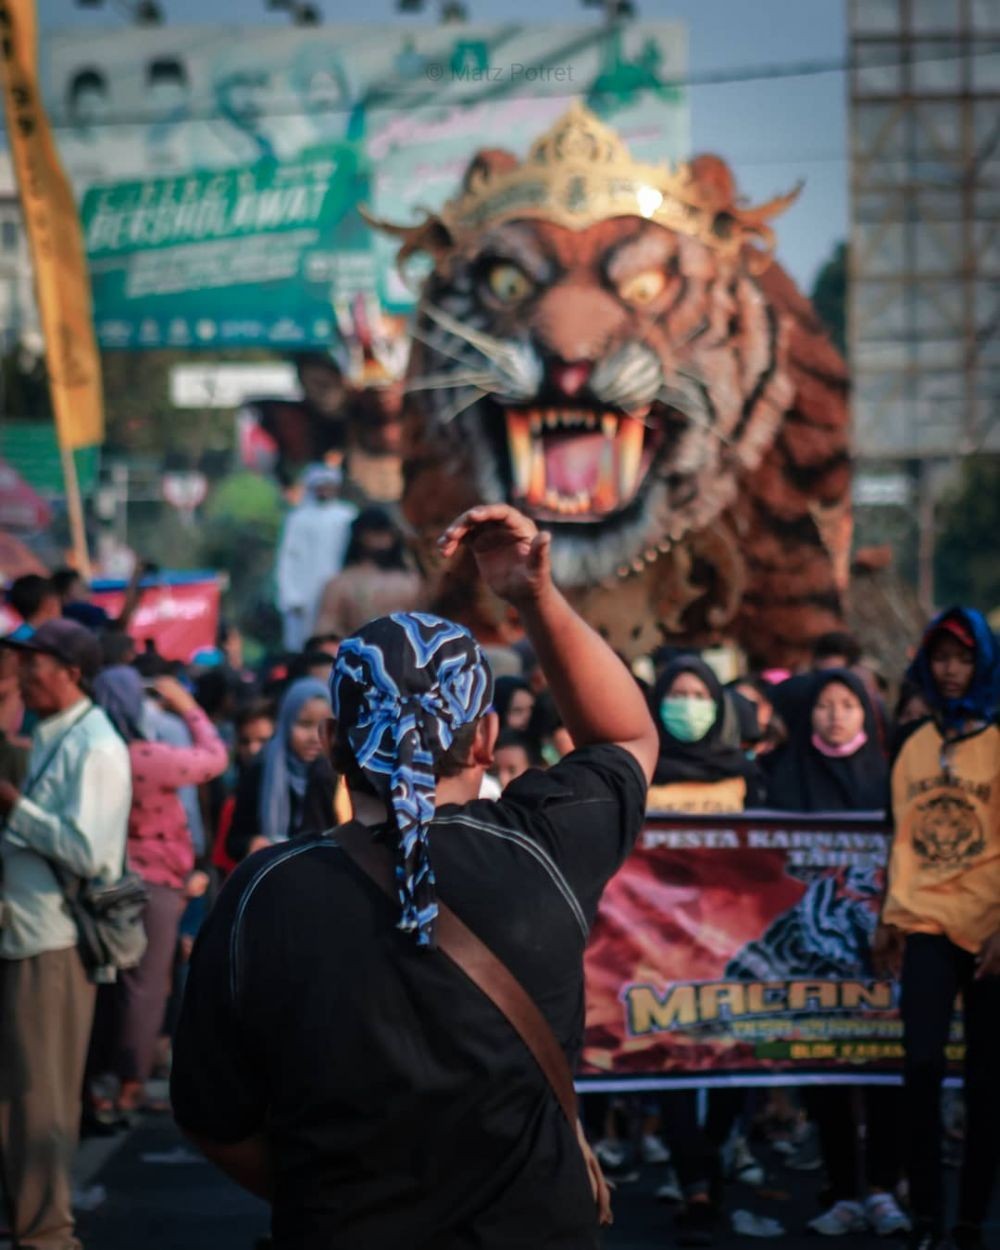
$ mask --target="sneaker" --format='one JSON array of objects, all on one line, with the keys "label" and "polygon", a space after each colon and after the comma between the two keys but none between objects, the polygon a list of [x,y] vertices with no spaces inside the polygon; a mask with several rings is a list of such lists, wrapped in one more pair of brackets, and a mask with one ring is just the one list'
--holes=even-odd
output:
[{"label": "sneaker", "polygon": [[626,1154],[625,1146],[620,1142],[612,1139],[602,1139],[593,1146],[594,1153],[603,1168],[614,1171],[621,1168],[625,1162]]},{"label": "sneaker", "polygon": [[669,1167],[664,1175],[664,1181],[655,1189],[655,1197],[657,1201],[674,1204],[680,1204],[684,1197],[676,1169]]},{"label": "sneaker", "polygon": [[625,1164],[619,1169],[602,1168],[605,1179],[613,1190],[622,1186],[635,1183],[640,1180],[640,1171],[638,1166]]},{"label": "sneaker", "polygon": [[744,1137],[738,1135],[733,1138],[728,1161],[728,1174],[731,1179],[754,1188],[763,1186],[765,1179],[765,1169],[751,1151]]},{"label": "sneaker", "polygon": [[882,1191],[870,1194],[864,1202],[864,1214],[873,1231],[880,1237],[892,1236],[901,1232],[911,1232],[911,1222],[902,1210],[891,1193]]},{"label": "sneaker", "polygon": [[734,1233],[741,1236],[771,1239],[784,1236],[786,1232],[785,1227],[778,1220],[742,1209],[736,1209],[731,1214],[731,1225]]},{"label": "sneaker", "polygon": [[640,1159],[644,1164],[659,1165],[669,1163],[672,1154],[669,1149],[659,1136],[652,1134],[646,1134],[642,1138],[640,1145]]},{"label": "sneaker", "polygon": [[800,1137],[798,1147],[794,1154],[785,1158],[785,1166],[793,1171],[806,1172],[818,1171],[823,1167],[823,1161],[817,1132],[810,1126],[809,1131]]},{"label": "sneaker", "polygon": [[861,1204],[855,1201],[841,1200],[819,1216],[809,1221],[807,1227],[814,1232],[827,1236],[839,1236],[867,1230],[868,1224]]}]

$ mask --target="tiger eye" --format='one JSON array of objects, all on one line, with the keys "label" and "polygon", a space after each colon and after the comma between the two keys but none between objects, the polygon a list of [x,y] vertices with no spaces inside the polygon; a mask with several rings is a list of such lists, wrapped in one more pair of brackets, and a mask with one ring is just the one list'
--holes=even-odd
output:
[{"label": "tiger eye", "polygon": [[619,284],[618,293],[623,300],[636,305],[646,305],[655,300],[665,289],[667,279],[663,271],[659,269],[650,269],[633,275]]},{"label": "tiger eye", "polygon": [[525,299],[534,289],[533,283],[518,266],[508,261],[494,265],[488,272],[487,279],[490,290],[495,297],[504,303],[514,303]]}]

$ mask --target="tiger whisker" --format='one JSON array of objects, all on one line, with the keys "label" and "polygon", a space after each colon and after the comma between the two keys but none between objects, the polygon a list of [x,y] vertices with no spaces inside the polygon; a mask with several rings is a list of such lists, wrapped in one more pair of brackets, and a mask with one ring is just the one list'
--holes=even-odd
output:
[{"label": "tiger whisker", "polygon": [[692,406],[690,396],[684,392],[667,387],[661,390],[657,396],[658,401],[669,406],[679,413],[684,419],[705,430],[727,446],[734,446],[734,440],[715,426],[705,413]]},{"label": "tiger whisker", "polygon": [[474,388],[474,394],[468,399],[461,403],[456,404],[443,416],[440,419],[443,424],[449,424],[453,421],[471,406],[490,393],[479,388]]},{"label": "tiger whisker", "polygon": [[678,376],[692,382],[700,388],[707,386],[707,380],[701,373],[694,371],[678,367],[674,370]]},{"label": "tiger whisker", "polygon": [[493,336],[466,326],[440,308],[430,304],[425,304],[423,310],[435,323],[455,337],[463,340],[473,347],[493,363],[503,369],[510,358],[510,346]]},{"label": "tiger whisker", "polygon": [[487,373],[470,373],[462,374],[457,372],[453,374],[441,374],[429,375],[407,381],[403,389],[408,393],[420,391],[449,389],[471,385],[489,391],[494,380],[493,376]]},{"label": "tiger whisker", "polygon": [[470,368],[473,364],[479,362],[468,360],[463,353],[461,355],[449,350],[446,346],[434,338],[423,334],[417,326],[413,326],[410,331],[411,337],[428,347],[439,354],[450,358],[461,364],[466,368]]}]

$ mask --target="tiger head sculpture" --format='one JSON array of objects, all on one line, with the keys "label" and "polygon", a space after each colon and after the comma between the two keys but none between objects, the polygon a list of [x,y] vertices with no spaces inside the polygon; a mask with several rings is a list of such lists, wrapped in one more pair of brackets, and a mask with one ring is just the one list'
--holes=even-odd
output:
[{"label": "tiger head sculpture", "polygon": [[[417,227],[392,229],[403,238],[400,260],[423,251],[433,260],[417,312],[407,383],[404,508],[430,576],[438,575],[437,604],[486,630],[491,606],[468,591],[469,569],[435,570],[432,538],[457,510],[481,501],[511,501],[553,533],[553,574],[592,621],[626,654],[647,650],[666,639],[753,635],[754,593],[768,595],[751,562],[793,581],[783,604],[802,594],[813,606],[810,623],[773,621],[764,638],[773,663],[806,644],[806,635],[840,623],[840,588],[832,566],[847,559],[828,539],[843,518],[847,482],[842,369],[805,302],[781,273],[770,290],[763,282],[773,240],[769,222],[795,194],[754,209],[739,203],[728,168],[718,158],[701,158],[677,171],[635,163],[617,134],[576,104],[519,161],[507,151],[481,151],[469,167],[459,194]],[[799,463],[784,466],[785,498],[766,517],[769,465],[796,408],[795,334],[825,344],[810,384],[826,396],[818,414],[804,414]],[[818,582],[802,543],[824,553],[827,576]],[[753,551],[753,530],[771,519],[762,550]],[[746,488],[754,474],[763,479],[756,494]],[[796,567],[807,575],[804,586],[794,585]]]}]

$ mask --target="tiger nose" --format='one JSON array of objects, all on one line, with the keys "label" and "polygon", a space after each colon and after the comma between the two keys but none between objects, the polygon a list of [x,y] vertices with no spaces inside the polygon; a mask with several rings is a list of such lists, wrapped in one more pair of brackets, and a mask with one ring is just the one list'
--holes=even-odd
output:
[{"label": "tiger nose", "polygon": [[584,388],[590,377],[593,367],[593,362],[586,360],[554,362],[550,367],[549,374],[553,387],[568,397],[574,397]]}]

